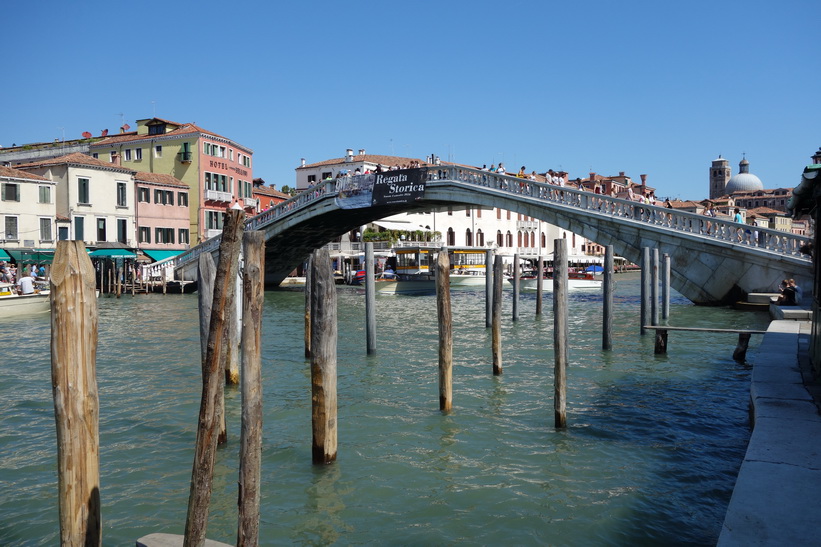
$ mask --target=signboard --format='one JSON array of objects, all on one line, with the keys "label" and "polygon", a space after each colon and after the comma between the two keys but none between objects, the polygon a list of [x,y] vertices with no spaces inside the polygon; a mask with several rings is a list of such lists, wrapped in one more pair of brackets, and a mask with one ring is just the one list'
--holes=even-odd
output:
[{"label": "signboard", "polygon": [[372,206],[401,204],[414,202],[423,198],[427,176],[427,169],[421,168],[415,168],[341,177],[337,179],[337,187],[338,195],[336,199],[337,204],[340,208],[347,209],[362,208]]}]

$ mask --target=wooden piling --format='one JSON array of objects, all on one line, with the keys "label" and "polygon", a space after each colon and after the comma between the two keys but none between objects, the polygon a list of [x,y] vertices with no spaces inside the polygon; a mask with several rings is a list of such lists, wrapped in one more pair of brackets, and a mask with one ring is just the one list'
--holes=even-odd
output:
[{"label": "wooden piling", "polygon": [[312,398],[312,460],[314,464],[326,464],[335,462],[337,455],[337,295],[328,250],[324,248],[314,252],[312,269],[310,273],[312,277],[312,296],[311,315],[312,319],[311,364]]},{"label": "wooden piling", "polygon": [[264,233],[257,231],[245,233],[243,237],[244,252],[242,330],[241,389],[242,406],[241,419],[238,507],[238,523],[237,546],[256,546],[259,542],[260,490],[263,411],[261,365],[261,323],[264,298],[265,244]]},{"label": "wooden piling", "polygon": [[205,540],[213,474],[220,422],[224,409],[222,402],[224,387],[223,365],[225,354],[226,309],[232,305],[227,298],[236,279],[241,240],[245,215],[242,210],[228,210],[225,214],[225,219],[219,251],[219,262],[216,272],[206,356],[203,366],[203,387],[199,414],[197,435],[185,531],[184,547],[201,546]]},{"label": "wooden piling", "polygon": [[666,354],[667,350],[667,346],[668,332],[666,329],[655,329],[655,337],[654,354]]},{"label": "wooden piling", "polygon": [[746,333],[739,333],[739,337],[737,346],[733,353],[733,360],[740,362],[744,362],[745,360],[750,338],[752,334],[748,332]]},{"label": "wooden piling", "polygon": [[603,310],[602,333],[602,350],[612,350],[613,303],[614,275],[614,250],[612,244],[605,247],[605,253],[603,277]]},{"label": "wooden piling", "polygon": [[116,294],[117,298],[120,298],[122,293],[122,285],[123,267],[119,265],[116,270]]},{"label": "wooden piling", "polygon": [[304,296],[305,300],[304,305],[304,352],[305,358],[311,358],[311,316],[312,286],[310,273],[312,268],[313,255],[310,255],[307,262],[307,268],[305,274],[305,283]]},{"label": "wooden piling", "polygon": [[542,256],[538,256],[537,273],[536,305],[536,316],[540,316],[542,314],[543,300],[543,289],[542,284],[544,277],[544,264]]},{"label": "wooden piling", "polygon": [[516,252],[514,255],[513,272],[513,287],[512,310],[512,321],[518,321],[518,308],[520,293],[520,271],[519,256]]},{"label": "wooden piling", "polygon": [[493,280],[493,258],[494,254],[492,249],[487,249],[485,259],[485,271],[486,275],[485,294],[486,328],[492,328],[493,301],[493,293],[494,289]]},{"label": "wooden piling", "polygon": [[659,296],[658,292],[659,286],[659,253],[658,248],[653,248],[651,251],[651,287],[650,294],[651,300],[650,305],[651,325],[659,325]]},{"label": "wooden piling", "polygon": [[671,262],[670,255],[664,252],[662,259],[661,291],[662,299],[662,307],[661,318],[666,321],[669,317],[670,311],[670,292],[671,270]]},{"label": "wooden piling", "polygon": [[[238,270],[233,283],[229,289],[228,301],[231,305],[226,308],[226,328],[225,332],[226,340],[224,347],[225,351],[224,369],[226,385],[233,386],[239,386],[239,374],[240,318],[242,305],[241,288],[241,275]],[[238,261],[238,265],[243,262],[241,252]]]},{"label": "wooden piling", "polygon": [[95,271],[82,241],[58,240],[50,279],[51,301],[51,362],[53,394],[57,439],[58,500],[61,546],[100,546],[102,542],[99,469],[99,402],[96,377],[96,357],[98,338],[97,298],[95,292]]},{"label": "wooden piling", "polygon": [[439,335],[439,399],[441,411],[450,411],[452,407],[452,359],[453,339],[451,306],[449,277],[450,265],[448,252],[440,252],[437,257],[436,270],[436,287]]},{"label": "wooden piling", "polygon": [[651,267],[650,260],[650,251],[649,247],[642,248],[641,269],[641,286],[640,335],[646,334],[646,330],[645,326],[650,324],[650,309],[649,305],[650,293],[650,271]]},{"label": "wooden piling", "polygon": [[568,280],[568,260],[567,241],[563,238],[554,240],[553,301],[554,331],[554,406],[555,428],[566,428],[566,373],[568,358],[568,315],[567,302]]},{"label": "wooden piling", "polygon": [[212,305],[216,268],[212,253],[201,253],[198,257],[198,305],[200,329],[201,361],[204,367],[206,355],[210,322],[211,318]]},{"label": "wooden piling", "polygon": [[376,353],[376,329],[375,306],[375,284],[374,251],[372,242],[365,243],[365,293],[366,315],[366,353],[369,355]]},{"label": "wooden piling", "polygon": [[502,294],[503,274],[503,265],[501,255],[496,255],[494,260],[493,271],[492,321],[492,351],[493,375],[502,375],[502,360],[501,327]]}]

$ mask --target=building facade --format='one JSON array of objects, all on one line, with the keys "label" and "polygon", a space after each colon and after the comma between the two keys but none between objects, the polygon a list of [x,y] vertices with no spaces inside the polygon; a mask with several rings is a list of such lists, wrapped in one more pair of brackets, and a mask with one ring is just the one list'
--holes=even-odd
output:
[{"label": "building facade", "polygon": [[223,213],[231,206],[237,204],[251,214],[257,211],[257,203],[253,195],[253,182],[252,150],[232,140],[201,128],[191,123],[178,123],[158,118],[137,120],[137,130],[109,137],[92,143],[88,153],[104,162],[129,168],[136,171],[171,175],[189,187],[189,231],[192,245],[221,233]]},{"label": "building facade", "polygon": [[182,251],[190,248],[190,234],[189,187],[170,175],[157,173],[137,172],[134,176],[137,202],[136,231],[139,248],[143,251]]},{"label": "building facade", "polygon": [[0,248],[9,249],[51,249],[55,247],[56,231],[56,183],[43,176],[12,168],[0,166],[0,242]]},{"label": "building facade", "polygon": [[81,153],[75,153],[55,158],[21,165],[19,169],[43,177],[56,183],[56,217],[68,219],[69,223],[59,225],[57,239],[83,240],[90,248],[113,243],[132,248],[137,246],[135,234],[135,197],[133,171],[115,164],[107,163]]}]

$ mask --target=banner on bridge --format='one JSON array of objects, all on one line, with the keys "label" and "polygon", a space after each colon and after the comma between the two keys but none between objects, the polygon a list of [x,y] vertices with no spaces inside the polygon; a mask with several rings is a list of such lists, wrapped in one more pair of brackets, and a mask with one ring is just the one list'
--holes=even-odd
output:
[{"label": "banner on bridge", "polygon": [[421,168],[413,168],[337,178],[337,185],[338,195],[336,199],[338,207],[345,209],[362,208],[371,206],[390,205],[410,203],[423,199],[427,177],[427,169]]}]

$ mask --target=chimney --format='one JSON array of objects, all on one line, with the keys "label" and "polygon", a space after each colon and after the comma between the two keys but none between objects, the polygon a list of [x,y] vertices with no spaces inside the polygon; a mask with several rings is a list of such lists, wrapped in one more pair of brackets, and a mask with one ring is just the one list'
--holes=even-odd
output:
[{"label": "chimney", "polygon": [[305,167],[306,163],[306,159],[305,158],[301,158],[301,167]]},{"label": "chimney", "polygon": [[346,154],[345,161],[348,162],[352,162],[353,160],[353,151],[352,149],[348,149],[346,150]]},{"label": "chimney", "polygon": [[641,185],[642,193],[644,193],[646,189],[646,183],[647,175],[645,174],[641,174],[640,177],[641,181]]},{"label": "chimney", "polygon": [[591,172],[590,171],[589,176],[590,181],[594,181],[595,179],[596,174],[595,172]]},{"label": "chimney", "polygon": [[365,156],[365,149],[359,149],[359,155],[361,156]]},{"label": "chimney", "polygon": [[620,177],[624,177],[625,176],[625,172],[621,171],[620,170],[619,175]]}]

